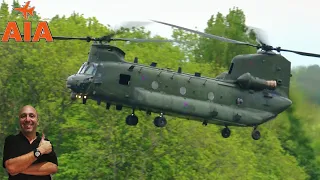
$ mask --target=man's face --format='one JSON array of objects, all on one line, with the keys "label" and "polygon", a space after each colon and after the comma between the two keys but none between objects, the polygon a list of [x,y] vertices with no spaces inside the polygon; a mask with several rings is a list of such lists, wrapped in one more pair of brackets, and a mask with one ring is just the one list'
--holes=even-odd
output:
[{"label": "man's face", "polygon": [[32,107],[30,106],[26,106],[24,107],[23,107],[19,114],[20,124],[21,130],[26,133],[28,133],[35,132],[38,125],[38,119],[36,110]]}]

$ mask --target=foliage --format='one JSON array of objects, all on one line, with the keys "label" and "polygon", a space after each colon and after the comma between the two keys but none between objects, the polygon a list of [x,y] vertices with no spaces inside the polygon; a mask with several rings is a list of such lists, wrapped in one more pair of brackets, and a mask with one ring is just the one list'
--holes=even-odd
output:
[{"label": "foliage", "polygon": [[[154,126],[152,122],[153,118],[142,112],[136,112],[140,123],[135,127],[126,126],[124,119],[130,112],[129,108],[120,112],[113,109],[106,110],[104,105],[98,105],[91,101],[84,105],[79,102],[71,102],[69,93],[65,87],[65,81],[68,76],[77,71],[81,64],[86,61],[90,43],[79,41],[56,41],[52,43],[46,43],[42,41],[37,43],[2,43],[0,51],[2,66],[0,66],[0,106],[1,118],[0,131],[1,135],[0,144],[3,145],[4,136],[18,132],[17,115],[19,108],[26,104],[35,105],[40,114],[40,131],[44,131],[53,144],[59,160],[59,172],[54,175],[54,179],[196,179],[319,179],[319,156],[320,144],[316,133],[320,125],[315,121],[319,116],[318,105],[312,105],[297,92],[298,88],[293,86],[295,104],[291,111],[282,114],[276,119],[260,127],[263,139],[254,142],[250,137],[251,128],[233,128],[231,138],[223,139],[220,134],[220,127],[211,125],[204,127],[199,122],[171,117],[167,118],[168,124],[165,128],[159,129]],[[176,46],[166,43],[113,43],[126,52],[127,61],[133,61],[134,57],[139,57],[139,63],[148,64],[154,61],[158,61],[158,66],[176,69],[181,66],[183,71],[191,73],[201,71],[204,76],[215,76],[226,71],[233,56],[242,53],[255,53],[252,49],[206,39],[180,31],[174,31],[173,38],[196,42],[192,45],[188,44]],[[54,36],[101,36],[111,32],[109,28],[99,23],[96,18],[85,18],[81,15],[75,13],[69,17],[55,17],[48,23]],[[238,40],[254,41],[254,36],[246,31],[244,13],[238,9],[230,9],[229,15],[224,16],[219,13],[208,20],[208,26],[206,32],[224,36]],[[5,27],[7,20],[16,20],[21,24],[21,17],[13,12],[9,12],[7,4],[2,3],[0,14],[0,27]],[[146,32],[144,28],[121,29],[121,37],[151,38],[150,32]],[[6,177],[5,171],[0,171],[0,177]]]},{"label": "foliage", "polygon": [[317,65],[311,65],[313,66],[306,67],[302,66],[295,69],[294,70],[293,77],[297,83],[297,88],[301,89],[305,97],[309,99],[308,100],[318,104],[320,104],[320,95],[318,92],[318,91],[320,87],[320,81],[319,77],[320,67]]}]

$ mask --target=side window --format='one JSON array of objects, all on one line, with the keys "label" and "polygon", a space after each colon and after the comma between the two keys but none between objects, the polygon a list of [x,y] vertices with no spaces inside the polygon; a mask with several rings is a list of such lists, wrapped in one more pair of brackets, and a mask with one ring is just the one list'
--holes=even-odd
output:
[{"label": "side window", "polygon": [[235,63],[231,63],[231,66],[230,66],[228,74],[231,74],[234,64]]},{"label": "side window", "polygon": [[120,74],[119,84],[124,85],[129,85],[131,77],[130,75],[122,74]]}]

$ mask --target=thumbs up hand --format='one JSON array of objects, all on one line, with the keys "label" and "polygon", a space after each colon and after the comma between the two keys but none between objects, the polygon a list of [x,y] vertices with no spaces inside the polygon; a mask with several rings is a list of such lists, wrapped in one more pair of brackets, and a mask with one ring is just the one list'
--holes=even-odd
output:
[{"label": "thumbs up hand", "polygon": [[39,148],[41,145],[45,140],[45,135],[46,134],[42,133],[42,137],[40,143],[39,144]]},{"label": "thumbs up hand", "polygon": [[43,132],[41,140],[39,144],[38,148],[42,155],[43,154],[49,154],[52,150],[52,146],[50,142],[51,141],[46,141],[45,138],[45,136]]}]

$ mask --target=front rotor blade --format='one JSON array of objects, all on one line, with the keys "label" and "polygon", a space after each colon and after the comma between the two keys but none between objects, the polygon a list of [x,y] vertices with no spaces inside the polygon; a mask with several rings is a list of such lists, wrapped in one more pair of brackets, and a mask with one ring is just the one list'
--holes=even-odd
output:
[{"label": "front rotor blade", "polygon": [[[53,39],[58,40],[84,40],[88,42],[93,41],[105,41],[109,42],[111,38],[111,37],[115,36],[116,33],[112,33],[108,35],[107,35],[97,38],[93,38],[89,36],[85,37],[75,37],[59,36],[52,36]],[[21,37],[24,37],[24,34],[21,34]],[[0,33],[0,35],[4,35],[4,33]],[[32,37],[34,37],[34,35],[29,36]]]},{"label": "front rotor blade", "polygon": [[264,45],[270,45],[270,43],[268,39],[267,33],[263,30],[259,28],[250,26],[247,26],[248,30],[252,30],[254,32],[256,36],[256,40],[259,44]]},{"label": "front rotor blade", "polygon": [[70,37],[56,36],[51,37],[56,40],[93,40],[89,37]]},{"label": "front rotor blade", "polygon": [[283,51],[290,52],[305,56],[316,57],[320,58],[320,54],[309,53],[307,52],[296,51],[283,49],[279,48],[275,48],[276,51]]},{"label": "front rotor blade", "polygon": [[161,24],[162,24],[170,26],[181,29],[191,32],[201,35],[208,38],[211,38],[226,42],[231,43],[245,45],[256,47],[257,47],[259,46],[248,43],[243,42],[230,39],[214,35],[205,33],[198,31],[190,29],[175,25],[159,21],[154,20],[150,20]]},{"label": "front rotor blade", "polygon": [[123,38],[113,38],[110,40],[119,41],[123,41],[138,42],[178,42],[180,41],[173,40],[169,40],[153,39],[139,39]]},{"label": "front rotor blade", "polygon": [[[52,36],[53,39],[60,40],[84,40],[89,41],[93,40],[93,38],[87,37],[71,37],[57,36]],[[24,37],[24,34],[21,34],[21,37]],[[4,35],[4,33],[0,33],[0,35]],[[30,37],[34,37],[34,35],[30,35]]]}]

